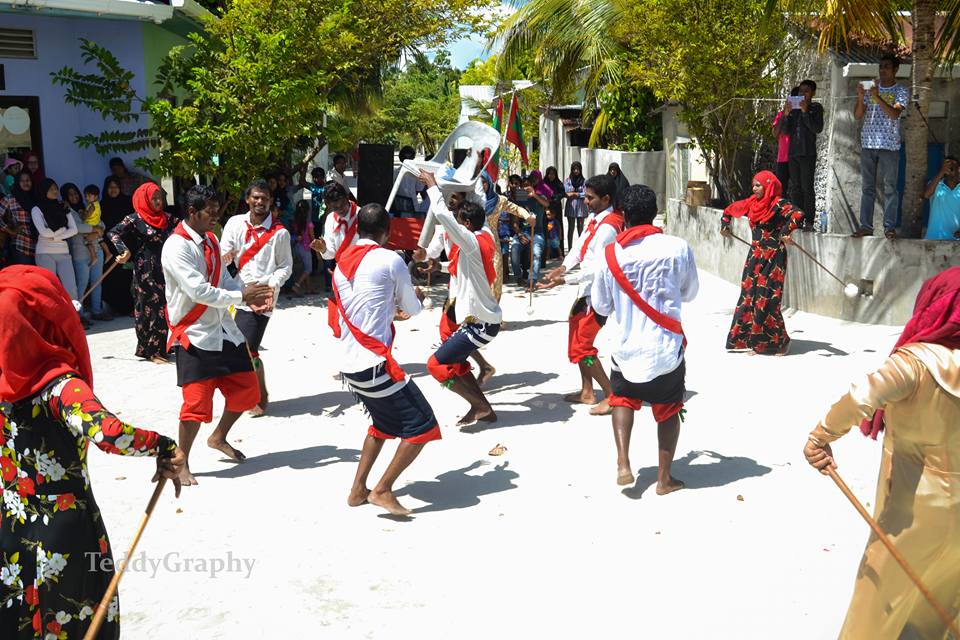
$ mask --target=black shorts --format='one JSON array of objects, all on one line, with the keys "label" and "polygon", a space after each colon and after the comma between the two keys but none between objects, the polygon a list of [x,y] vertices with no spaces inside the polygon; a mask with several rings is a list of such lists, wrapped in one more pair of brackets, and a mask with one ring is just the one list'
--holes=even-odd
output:
[{"label": "black shorts", "polygon": [[251,356],[258,357],[261,344],[270,316],[255,313],[242,309],[236,309],[235,322],[245,339],[249,348]]},{"label": "black shorts", "polygon": [[224,338],[221,351],[209,351],[199,349],[192,344],[187,350],[181,345],[177,346],[176,366],[177,370],[177,385],[182,386],[195,382],[208,379],[222,377],[246,371],[254,371],[248,350],[245,344],[236,345]]},{"label": "black shorts", "polygon": [[685,391],[685,360],[683,360],[675,370],[643,383],[635,383],[625,379],[615,361],[613,363],[610,379],[611,389],[614,395],[632,399],[650,404],[662,404],[683,403]]},{"label": "black shorts", "polygon": [[343,379],[362,402],[371,419],[372,424],[367,433],[379,439],[400,438],[405,441],[420,444],[440,438],[440,430],[432,409],[425,397],[413,381],[408,378],[399,382],[393,380],[385,371],[385,363],[360,372],[342,374]]}]

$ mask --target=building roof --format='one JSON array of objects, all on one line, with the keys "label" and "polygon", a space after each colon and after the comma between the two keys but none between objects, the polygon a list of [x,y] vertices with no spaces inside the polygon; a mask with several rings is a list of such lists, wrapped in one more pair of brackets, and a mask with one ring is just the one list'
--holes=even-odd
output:
[{"label": "building roof", "polygon": [[97,19],[124,19],[149,21],[169,27],[179,32],[185,30],[196,30],[207,17],[212,17],[211,13],[201,6],[194,0],[0,0],[0,13],[14,13],[22,15],[52,16]]}]

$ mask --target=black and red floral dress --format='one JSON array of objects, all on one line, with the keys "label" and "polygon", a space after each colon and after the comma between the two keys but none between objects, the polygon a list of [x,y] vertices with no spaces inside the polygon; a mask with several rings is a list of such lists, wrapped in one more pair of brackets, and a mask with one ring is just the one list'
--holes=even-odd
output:
[{"label": "black and red floral dress", "polygon": [[[797,229],[802,224],[803,212],[795,207],[786,199],[781,199],[773,206],[773,215],[763,223],[752,225],[752,241],[743,272],[741,283],[741,293],[726,342],[726,349],[751,349],[760,354],[770,354],[783,351],[790,342],[781,311],[782,297],[787,265],[787,250],[781,238]],[[721,229],[729,229],[732,217],[726,213],[721,220]]]},{"label": "black and red floral dress", "polygon": [[161,254],[163,245],[175,226],[176,221],[169,215],[167,226],[162,230],[145,223],[136,213],[127,216],[107,233],[109,238],[120,254],[127,250],[131,250],[134,275],[132,285],[134,300],[134,317],[137,340],[136,357],[147,359],[157,356],[166,357],[166,344],[168,327],[165,315],[165,280],[161,264]]},{"label": "black and red floral dress", "polygon": [[[101,406],[86,382],[67,374],[54,380],[35,396],[12,403],[0,402],[0,484],[3,493],[0,509],[0,637],[4,640],[47,638],[70,640],[83,638],[91,616],[113,577],[113,560],[105,526],[90,486],[87,468],[87,449],[89,441],[110,454],[171,457],[177,445],[170,438],[125,424]],[[98,640],[119,638],[119,602],[116,596],[109,605],[106,620],[97,636]]]}]

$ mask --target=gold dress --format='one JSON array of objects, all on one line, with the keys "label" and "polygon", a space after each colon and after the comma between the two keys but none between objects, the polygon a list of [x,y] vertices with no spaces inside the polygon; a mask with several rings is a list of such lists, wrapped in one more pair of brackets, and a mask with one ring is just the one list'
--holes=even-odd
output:
[{"label": "gold dress", "polygon": [[[851,385],[851,390],[836,402],[810,437],[823,445],[842,437],[863,419],[872,416],[876,409],[885,408],[885,431],[874,517],[939,602],[955,620],[960,613],[960,351],[934,344],[914,343],[904,345],[862,383]],[[875,535],[871,534],[859,568],[854,594],[839,638],[851,640],[895,640],[901,637],[942,640],[948,636],[942,621]]]},{"label": "gold dress", "polygon": [[486,217],[487,226],[491,229],[495,243],[494,263],[496,275],[496,279],[492,286],[494,296],[498,303],[501,299],[503,283],[503,259],[498,231],[499,215],[504,211],[525,222],[530,215],[527,210],[509,201],[506,197],[501,195],[493,212]]}]

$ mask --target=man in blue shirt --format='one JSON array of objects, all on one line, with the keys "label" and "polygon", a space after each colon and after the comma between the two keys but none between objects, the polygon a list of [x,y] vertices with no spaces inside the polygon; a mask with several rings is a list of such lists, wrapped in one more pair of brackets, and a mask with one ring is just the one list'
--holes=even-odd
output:
[{"label": "man in blue shirt", "polygon": [[897,238],[895,233],[898,203],[896,187],[899,175],[899,154],[902,141],[900,119],[909,103],[909,93],[906,87],[896,82],[896,74],[899,67],[899,60],[894,54],[883,54],[879,66],[879,80],[866,90],[861,82],[857,89],[857,101],[854,112],[855,118],[864,122],[861,131],[861,153],[860,160],[862,184],[862,192],[860,208],[860,229],[852,234],[855,238],[873,235],[873,217],[877,179],[881,182],[884,200],[883,211],[885,236],[891,240]]}]

